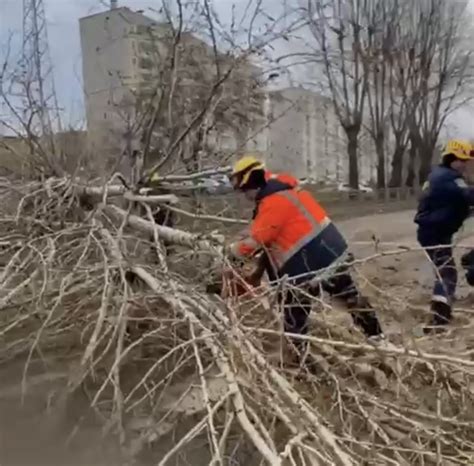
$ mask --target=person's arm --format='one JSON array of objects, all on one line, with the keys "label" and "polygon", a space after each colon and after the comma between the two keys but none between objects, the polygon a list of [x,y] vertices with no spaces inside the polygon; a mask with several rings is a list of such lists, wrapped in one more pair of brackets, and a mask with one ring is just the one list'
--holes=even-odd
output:
[{"label": "person's arm", "polygon": [[237,242],[231,246],[231,250],[232,254],[238,257],[244,257],[252,255],[258,249],[271,246],[279,234],[288,217],[288,201],[284,198],[280,196],[273,196],[262,201],[256,217],[252,223],[250,229],[250,234],[247,238]]},{"label": "person's arm", "polygon": [[468,202],[471,207],[473,207],[474,205],[474,187],[468,185],[466,181],[462,178],[458,178],[454,180],[454,185],[455,185],[454,189],[458,191],[459,195],[465,198]]}]

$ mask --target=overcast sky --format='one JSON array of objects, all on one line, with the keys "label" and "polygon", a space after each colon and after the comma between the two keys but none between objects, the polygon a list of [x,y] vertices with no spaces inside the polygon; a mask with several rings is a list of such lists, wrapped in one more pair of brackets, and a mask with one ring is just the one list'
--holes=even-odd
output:
[{"label": "overcast sky", "polygon": [[[84,16],[103,11],[108,0],[44,0],[48,24],[48,33],[58,98],[61,106],[65,108],[64,115],[70,124],[78,125],[83,118],[83,104],[81,82],[81,56],[78,19]],[[16,45],[21,44],[22,12],[22,0],[0,0],[0,46],[5,45],[9,35],[13,32]],[[450,122],[450,133],[457,133],[464,137],[474,138],[474,110],[467,108],[454,115]],[[234,3],[242,9],[247,4],[249,0],[213,0],[214,7],[222,18],[228,17]],[[143,9],[145,13],[150,12],[149,8],[159,8],[160,0],[119,0],[120,6],[127,6],[134,10]],[[286,0],[289,5],[297,0]],[[277,0],[264,0],[276,4]],[[0,50],[0,60],[4,51]],[[470,0],[472,6],[474,6],[474,0]]]}]

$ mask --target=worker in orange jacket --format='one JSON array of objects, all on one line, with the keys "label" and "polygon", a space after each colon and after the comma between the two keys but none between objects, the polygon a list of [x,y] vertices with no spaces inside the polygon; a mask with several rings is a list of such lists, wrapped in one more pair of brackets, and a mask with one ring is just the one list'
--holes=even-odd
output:
[{"label": "worker in orange jacket", "polygon": [[[328,217],[325,211],[309,192],[299,189],[295,183],[284,182],[279,176],[269,177],[262,164],[256,164],[245,156],[235,164],[231,177],[234,188],[243,192],[247,199],[255,201],[256,208],[248,237],[238,241],[230,246],[231,256],[242,258],[250,256],[262,249],[266,252],[277,277],[287,276],[290,283],[298,287],[310,284],[317,274],[330,267],[334,267],[329,276],[310,289],[313,295],[317,295],[321,289],[345,301],[351,312],[353,320],[372,341],[377,342],[384,339],[380,324],[375,313],[366,299],[361,296],[351,276],[346,263],[347,244],[341,233]],[[303,292],[291,291],[286,294],[284,306],[284,324],[286,333],[303,334],[307,333],[307,322],[311,307],[311,301]],[[305,347],[297,339],[294,344],[299,351]]]},{"label": "worker in orange jacket", "polygon": [[[238,161],[239,167],[233,169],[233,173],[230,178],[232,184],[235,190],[239,189],[239,172],[242,168],[246,170],[257,169],[264,170],[264,175],[267,182],[271,180],[276,180],[289,185],[293,188],[296,188],[299,184],[299,180],[288,173],[274,173],[266,169],[264,163],[252,155],[245,155]],[[263,276],[266,271],[269,281],[277,281],[277,276],[268,255],[265,250],[261,251],[252,274],[246,277],[248,283],[256,287],[260,285]],[[252,218],[255,218],[257,211],[257,206],[254,210]]]}]

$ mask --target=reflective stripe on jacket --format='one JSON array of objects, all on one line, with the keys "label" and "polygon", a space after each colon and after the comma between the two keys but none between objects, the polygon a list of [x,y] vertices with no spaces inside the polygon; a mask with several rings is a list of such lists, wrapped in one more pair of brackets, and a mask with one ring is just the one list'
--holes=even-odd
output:
[{"label": "reflective stripe on jacket", "polygon": [[277,180],[270,180],[265,188],[260,191],[257,200],[258,204],[256,216],[250,228],[250,237],[238,243],[235,251],[241,256],[251,255],[255,250],[263,248],[268,252],[269,257],[280,276],[285,275],[294,276],[316,271],[328,266],[345,252],[347,246],[343,237],[327,216],[326,212],[312,196],[309,192],[294,189],[288,185]]}]

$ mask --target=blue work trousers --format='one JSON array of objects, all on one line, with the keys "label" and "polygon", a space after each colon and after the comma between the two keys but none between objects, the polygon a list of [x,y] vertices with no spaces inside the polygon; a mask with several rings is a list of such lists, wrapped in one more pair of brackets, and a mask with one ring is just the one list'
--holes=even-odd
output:
[{"label": "blue work trousers", "polygon": [[418,232],[418,240],[422,247],[424,247],[434,266],[436,275],[433,292],[432,301],[441,302],[452,305],[454,301],[457,283],[457,272],[456,265],[453,255],[452,244],[453,240],[452,236],[434,237]]}]

